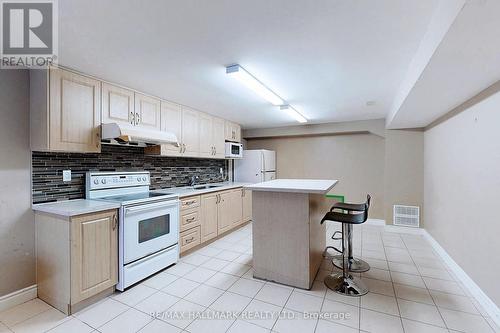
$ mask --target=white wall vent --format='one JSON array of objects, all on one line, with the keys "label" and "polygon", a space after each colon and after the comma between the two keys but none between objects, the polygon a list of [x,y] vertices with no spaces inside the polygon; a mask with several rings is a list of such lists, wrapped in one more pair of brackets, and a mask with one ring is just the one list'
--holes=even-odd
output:
[{"label": "white wall vent", "polygon": [[394,205],[393,208],[393,223],[394,225],[410,227],[419,227],[420,207],[416,206]]}]

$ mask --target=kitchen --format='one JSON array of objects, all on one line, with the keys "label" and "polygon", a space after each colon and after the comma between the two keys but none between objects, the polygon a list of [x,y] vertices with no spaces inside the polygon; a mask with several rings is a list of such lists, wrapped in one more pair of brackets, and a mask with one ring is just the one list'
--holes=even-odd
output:
[{"label": "kitchen", "polygon": [[[152,2],[147,5],[131,1],[47,2],[53,7],[57,62],[40,68],[0,68],[0,92],[3,120],[0,125],[0,245],[0,333],[21,332],[383,332],[499,332],[500,314],[496,267],[485,271],[488,254],[498,252],[491,209],[498,194],[498,140],[491,140],[496,132],[500,72],[495,57],[498,46],[486,41],[495,40],[497,3],[429,0],[421,2],[336,3],[278,2],[230,3]],[[10,21],[25,7],[3,0],[2,7]],[[35,28],[29,35],[45,39]],[[43,6],[31,9],[44,15]]]}]

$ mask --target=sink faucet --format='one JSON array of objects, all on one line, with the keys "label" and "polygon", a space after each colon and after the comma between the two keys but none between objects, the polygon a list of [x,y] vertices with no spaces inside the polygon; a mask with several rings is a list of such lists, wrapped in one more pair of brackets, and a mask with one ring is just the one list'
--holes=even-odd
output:
[{"label": "sink faucet", "polygon": [[199,176],[192,176],[189,183],[189,186],[194,186],[199,179]]}]

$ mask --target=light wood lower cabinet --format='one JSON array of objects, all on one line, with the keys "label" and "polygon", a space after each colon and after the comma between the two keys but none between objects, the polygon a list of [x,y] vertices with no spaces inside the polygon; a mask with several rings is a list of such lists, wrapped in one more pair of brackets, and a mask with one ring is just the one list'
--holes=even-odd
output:
[{"label": "light wood lower cabinet", "polygon": [[181,233],[179,241],[180,245],[180,252],[182,253],[200,244],[201,240],[200,239],[200,226],[197,226]]},{"label": "light wood lower cabinet", "polygon": [[211,194],[202,195],[201,200],[201,241],[205,242],[218,236],[218,207],[219,193],[209,193]]},{"label": "light wood lower cabinet", "polygon": [[[235,189],[213,192],[181,199],[181,222],[180,243],[181,253],[215,238],[220,235],[229,231],[245,222],[251,221],[252,209],[251,192],[242,188],[235,188]],[[187,219],[192,219],[192,225],[188,223]],[[198,220],[194,217],[197,216]]]},{"label": "light wood lower cabinet", "polygon": [[227,231],[242,223],[242,203],[241,188],[237,189],[221,192],[220,197],[219,207],[218,226],[218,230],[219,234]]},{"label": "light wood lower cabinet", "polygon": [[200,219],[200,212],[201,214],[200,203],[201,197],[199,195],[183,198],[181,199],[180,206],[180,225],[179,229],[180,231],[179,240],[180,254],[200,244],[201,240]]},{"label": "light wood lower cabinet", "polygon": [[89,214],[68,218],[38,213],[35,215],[37,262],[37,275],[38,297],[66,314],[70,314],[87,305],[90,300],[103,297],[113,292],[118,280],[118,217],[116,209],[102,212]]},{"label": "light wood lower cabinet", "polygon": [[242,191],[242,222],[246,222],[252,220],[252,192],[251,190],[247,190],[243,188],[241,191]]}]

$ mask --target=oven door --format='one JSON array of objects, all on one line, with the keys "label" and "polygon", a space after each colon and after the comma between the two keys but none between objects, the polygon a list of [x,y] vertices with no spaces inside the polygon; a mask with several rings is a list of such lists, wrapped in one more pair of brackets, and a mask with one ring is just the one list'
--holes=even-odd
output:
[{"label": "oven door", "polygon": [[123,228],[124,242],[123,247],[124,265],[134,261],[178,243],[179,235],[179,200],[170,200],[124,207]]}]

